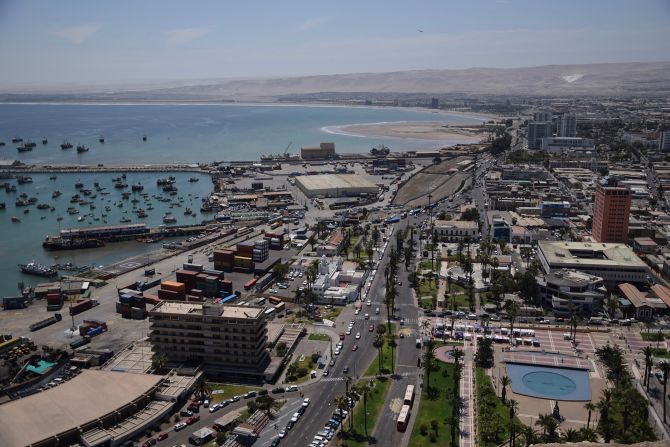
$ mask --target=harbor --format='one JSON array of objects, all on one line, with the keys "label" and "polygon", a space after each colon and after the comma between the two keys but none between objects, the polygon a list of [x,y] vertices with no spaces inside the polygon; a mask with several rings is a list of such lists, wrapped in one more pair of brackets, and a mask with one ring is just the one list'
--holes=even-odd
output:
[{"label": "harbor", "polygon": [[[15,293],[17,283],[22,282],[27,286],[39,282],[40,278],[32,274],[22,273],[16,264],[34,262],[49,267],[55,264],[100,267],[134,256],[140,256],[161,248],[161,244],[200,233],[204,229],[200,222],[214,218],[212,213],[200,213],[202,201],[214,190],[210,175],[194,172],[174,172],[166,173],[125,171],[114,172],[26,173],[8,176],[0,181],[5,187],[0,189],[0,203],[5,203],[4,209],[0,208],[0,230],[5,235],[0,242],[0,253],[13,253],[12,260],[0,266],[1,294],[5,295]],[[173,185],[177,190],[175,195],[165,192],[157,181],[174,177]],[[115,228],[112,233],[102,237],[94,228]],[[74,236],[80,233],[96,237],[84,238],[85,244]],[[139,232],[131,235],[125,234],[128,228],[140,228]],[[68,241],[61,248],[55,240]],[[143,190],[133,189],[132,185],[143,185]],[[119,183],[129,185],[121,189],[114,186]],[[165,217],[171,217],[172,224],[165,224]],[[185,214],[187,207],[195,211]],[[190,181],[194,177],[200,181]]]}]

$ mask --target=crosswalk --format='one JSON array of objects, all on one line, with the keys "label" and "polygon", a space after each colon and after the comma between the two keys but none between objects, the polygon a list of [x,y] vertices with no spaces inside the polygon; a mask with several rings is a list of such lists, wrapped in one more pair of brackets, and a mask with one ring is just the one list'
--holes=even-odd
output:
[{"label": "crosswalk", "polygon": [[[354,317],[354,320],[357,321],[382,322],[380,321],[386,322],[386,317],[379,315],[370,315],[367,320],[363,317],[359,316]],[[405,325],[411,325],[418,324],[418,318],[405,318],[404,321]],[[399,325],[399,321],[395,320],[392,320],[392,323]]]},{"label": "crosswalk", "polygon": [[[396,372],[394,376],[407,377],[416,377],[420,372],[410,372],[406,371],[404,372]],[[344,377],[327,377],[320,380],[322,382],[339,382],[344,381]],[[359,378],[362,379],[380,377],[382,376],[373,376],[365,377],[366,376]],[[381,375],[384,377],[391,377],[390,373],[385,375]]]}]

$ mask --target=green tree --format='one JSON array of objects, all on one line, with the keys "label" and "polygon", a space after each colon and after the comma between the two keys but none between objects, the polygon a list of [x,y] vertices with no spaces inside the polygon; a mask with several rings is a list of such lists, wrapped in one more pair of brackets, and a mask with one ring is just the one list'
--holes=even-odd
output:
[{"label": "green tree", "polygon": [[501,399],[504,405],[505,403],[506,405],[506,392],[507,386],[511,385],[511,381],[509,377],[505,375],[500,378],[500,384],[502,388],[501,391]]},{"label": "green tree", "polygon": [[379,374],[382,374],[383,362],[383,347],[385,342],[384,335],[377,333],[374,338],[373,342],[373,346],[378,350],[378,368]]},{"label": "green tree", "polygon": [[208,382],[204,374],[201,374],[196,380],[194,387],[195,393],[197,397],[201,400],[208,399],[211,395],[211,387]]},{"label": "green tree", "polygon": [[430,375],[434,367],[435,362],[434,349],[434,341],[430,338],[424,345],[425,349],[423,357],[423,361],[424,373],[426,380],[426,385],[427,393],[430,389]]},{"label": "green tree", "polygon": [[590,428],[590,425],[592,413],[596,408],[595,404],[591,402],[587,402],[584,406],[584,408],[588,411],[587,424],[586,429]]},{"label": "green tree", "polygon": [[483,338],[478,343],[477,347],[477,351],[475,355],[475,361],[478,366],[484,368],[492,368],[494,365],[494,353],[492,345],[492,340],[488,338]]},{"label": "green tree", "polygon": [[651,373],[654,350],[649,344],[648,346],[644,347],[643,352],[645,359],[644,358],[645,363],[645,367],[643,381],[643,385],[646,385],[647,392],[649,392],[649,384],[650,380],[649,380]]},{"label": "green tree", "polygon": [[518,414],[518,409],[519,405],[517,401],[511,398],[508,403],[509,410],[510,428],[509,427],[510,434],[509,443],[510,447],[513,447],[514,443],[515,433],[515,419],[517,412]]},{"label": "green tree", "polygon": [[666,389],[668,378],[670,374],[670,362],[666,360],[662,360],[664,361],[659,362],[658,367],[661,372],[662,372],[663,376],[663,395],[662,393],[663,399],[663,422],[666,423]]},{"label": "green tree", "polygon": [[283,280],[288,273],[289,269],[288,264],[278,263],[273,268],[273,272],[279,280]]},{"label": "green tree", "polygon": [[514,343],[513,342],[514,334],[514,323],[519,312],[519,305],[515,302],[511,300],[506,300],[504,305],[504,309],[509,319],[510,323],[510,331],[509,335],[510,339],[510,344]]},{"label": "green tree", "polygon": [[272,415],[271,414],[271,410],[274,404],[275,399],[270,396],[266,394],[258,397],[256,399],[257,408],[262,411],[265,411],[268,416]]},{"label": "green tree", "polygon": [[156,373],[160,374],[166,366],[168,360],[166,355],[162,353],[155,353],[152,357],[152,368]]}]

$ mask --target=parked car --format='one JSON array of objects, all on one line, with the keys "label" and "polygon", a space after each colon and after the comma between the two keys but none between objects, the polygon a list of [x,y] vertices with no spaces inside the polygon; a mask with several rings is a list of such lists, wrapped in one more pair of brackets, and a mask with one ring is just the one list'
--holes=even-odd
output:
[{"label": "parked car", "polygon": [[277,388],[273,388],[271,392],[274,394],[283,393],[285,392],[285,388],[281,387],[275,387]]},{"label": "parked car", "polygon": [[146,441],[142,444],[142,447],[149,447],[153,446],[157,443],[156,439],[150,438],[152,439],[150,439]]},{"label": "parked car", "polygon": [[187,427],[188,424],[185,422],[178,422],[174,427],[174,431],[177,432]]},{"label": "parked car", "polygon": [[156,439],[158,440],[156,441],[161,441],[168,438],[168,434],[167,432],[163,432],[159,434]]},{"label": "parked car", "polygon": [[298,387],[295,385],[291,385],[286,388],[287,393],[288,392],[293,392],[298,391]]}]

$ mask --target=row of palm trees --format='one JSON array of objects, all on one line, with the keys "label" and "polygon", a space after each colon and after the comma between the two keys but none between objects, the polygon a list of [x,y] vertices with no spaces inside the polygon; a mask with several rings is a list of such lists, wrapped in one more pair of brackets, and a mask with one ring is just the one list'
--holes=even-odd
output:
[{"label": "row of palm trees", "polygon": [[[352,435],[354,430],[354,420],[353,409],[349,402],[362,396],[364,425],[364,435],[367,440],[369,436],[368,432],[367,407],[369,394],[373,392],[375,387],[375,382],[371,380],[362,380],[352,386],[352,379],[349,375],[344,375],[345,393],[337,396],[333,400],[336,409],[339,413],[342,421],[344,419],[344,411],[351,411],[349,418],[349,431]],[[344,431],[345,427],[343,423],[340,428]]]}]

